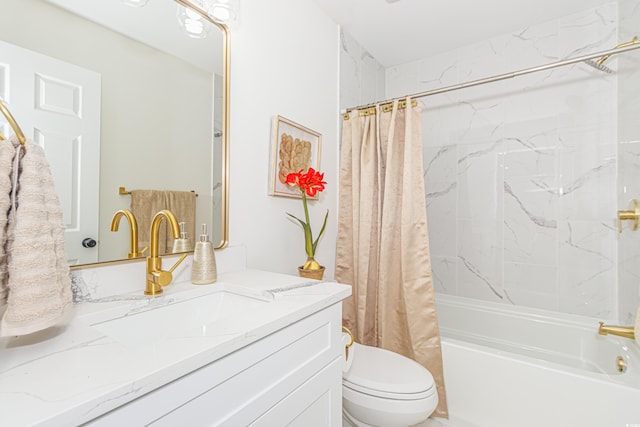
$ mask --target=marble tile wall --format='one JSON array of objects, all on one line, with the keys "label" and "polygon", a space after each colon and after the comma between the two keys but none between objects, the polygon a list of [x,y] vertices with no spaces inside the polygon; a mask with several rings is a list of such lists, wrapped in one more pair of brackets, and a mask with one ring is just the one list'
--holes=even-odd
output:
[{"label": "marble tile wall", "polygon": [[348,33],[341,31],[340,38],[341,43],[340,60],[340,110],[370,103],[384,99],[385,95],[385,70],[377,60],[357,43]]},{"label": "marble tile wall", "polygon": [[[625,249],[619,248],[615,213],[623,204],[618,198],[640,197],[640,188],[627,187],[627,194],[617,192],[631,181],[640,182],[640,139],[637,122],[620,112],[619,105],[630,104],[637,113],[638,97],[625,96],[639,80],[637,75],[607,74],[582,63],[422,99],[426,195],[434,275],[438,292],[608,319],[627,318],[638,303],[638,277],[640,273],[640,254],[624,254]],[[386,98],[400,96],[552,62],[569,57],[606,50],[618,44],[626,28],[640,28],[629,20],[638,13],[637,1],[622,0],[497,37],[386,70]],[[640,234],[623,233],[632,248]],[[618,259],[627,268],[621,275],[621,289],[618,285]],[[615,70],[623,61],[611,59],[606,64]]]},{"label": "marble tile wall", "polygon": [[[640,55],[636,53],[612,58],[612,67],[616,67],[618,78],[618,169],[618,209],[627,209],[631,199],[640,199],[640,139],[640,121],[637,116],[640,109]],[[635,318],[639,299],[638,295],[640,279],[640,231],[632,232],[627,224],[619,235],[618,248],[619,258],[618,275],[619,285],[618,300],[620,323],[631,324]],[[630,40],[635,36],[640,36],[640,2],[628,0],[620,3],[619,14],[620,18],[619,37],[621,42]]]}]

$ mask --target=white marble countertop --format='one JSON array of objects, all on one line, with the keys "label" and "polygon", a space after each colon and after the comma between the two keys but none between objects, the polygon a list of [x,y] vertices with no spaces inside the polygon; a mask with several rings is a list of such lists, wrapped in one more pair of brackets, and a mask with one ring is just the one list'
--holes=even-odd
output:
[{"label": "white marble countertop", "polygon": [[[215,284],[198,286],[187,282],[174,283],[165,288],[162,296],[146,297],[141,290],[132,293],[101,298],[97,300],[75,304],[75,312],[68,324],[27,336],[0,338],[0,417],[2,425],[15,427],[32,425],[63,426],[77,425],[86,422],[214,361],[317,311],[339,302],[351,293],[350,287],[334,283],[322,283],[293,276],[254,270],[244,270],[220,274]],[[137,341],[118,340],[105,335],[92,325],[115,318],[122,318],[221,291],[250,297],[245,309],[216,320],[207,327],[174,330],[157,340]]]}]

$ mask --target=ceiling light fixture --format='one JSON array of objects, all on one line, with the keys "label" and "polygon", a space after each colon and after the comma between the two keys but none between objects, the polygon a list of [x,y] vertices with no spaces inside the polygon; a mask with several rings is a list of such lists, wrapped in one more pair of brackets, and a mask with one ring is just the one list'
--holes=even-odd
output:
[{"label": "ceiling light fixture", "polygon": [[[194,38],[205,38],[211,29],[210,23],[205,21],[198,13],[181,5],[177,5],[177,18],[181,27],[188,36]],[[200,2],[191,2],[201,7],[204,6],[201,4],[196,4]]]},{"label": "ceiling light fixture", "polygon": [[208,6],[206,10],[211,19],[217,22],[226,24],[234,22],[237,20],[239,5],[239,0],[207,0]]}]

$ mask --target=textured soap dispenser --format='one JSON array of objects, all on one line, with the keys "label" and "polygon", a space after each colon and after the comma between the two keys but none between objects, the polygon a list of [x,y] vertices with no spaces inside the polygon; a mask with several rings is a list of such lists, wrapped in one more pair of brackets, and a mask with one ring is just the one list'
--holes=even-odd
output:
[{"label": "textured soap dispenser", "polygon": [[174,240],[172,251],[174,253],[189,252],[193,250],[193,246],[191,241],[188,237],[188,235],[185,229],[186,227],[186,222],[179,222],[180,233],[180,237]]},{"label": "textured soap dispenser", "polygon": [[217,268],[213,246],[207,233],[207,228],[206,224],[202,224],[202,233],[199,239],[196,243],[193,258],[191,277],[191,282],[194,284],[207,284],[214,283],[217,279]]}]

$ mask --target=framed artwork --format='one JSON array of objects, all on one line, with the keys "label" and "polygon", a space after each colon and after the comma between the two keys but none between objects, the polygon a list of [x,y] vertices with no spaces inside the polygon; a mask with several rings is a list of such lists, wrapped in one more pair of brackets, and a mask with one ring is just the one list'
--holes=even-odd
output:
[{"label": "framed artwork", "polygon": [[302,198],[299,190],[286,184],[286,178],[288,174],[302,170],[306,172],[310,166],[318,171],[320,167],[320,156],[321,134],[285,118],[280,116],[275,116],[272,125],[272,145],[270,175],[270,195],[287,197]]}]

